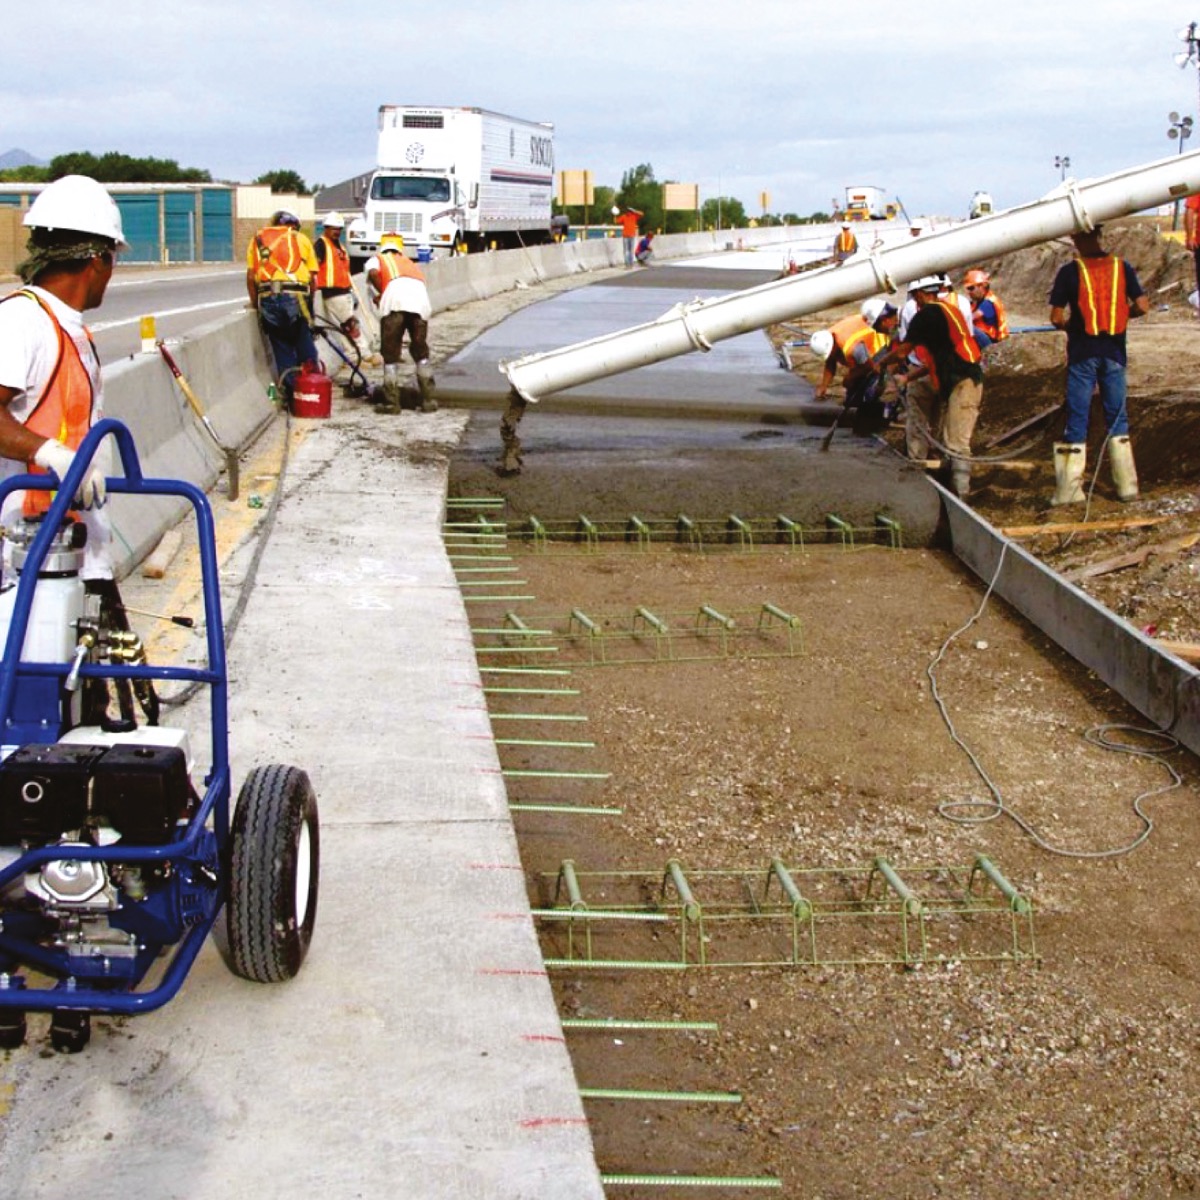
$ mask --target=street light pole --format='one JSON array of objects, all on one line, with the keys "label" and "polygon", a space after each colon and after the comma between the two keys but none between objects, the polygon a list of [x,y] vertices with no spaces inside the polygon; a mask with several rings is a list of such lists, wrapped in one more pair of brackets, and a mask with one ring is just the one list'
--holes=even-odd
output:
[{"label": "street light pole", "polygon": [[1194,21],[1187,26],[1180,30],[1178,34],[1179,40],[1185,44],[1186,49],[1176,54],[1173,60],[1181,70],[1194,63],[1198,68],[1198,81],[1200,81],[1200,24]]},{"label": "street light pole", "polygon": [[[1173,140],[1178,139],[1180,155],[1183,151],[1184,143],[1191,134],[1193,125],[1193,118],[1189,116],[1182,116],[1177,112],[1170,112],[1168,118],[1171,123],[1166,135]],[[1172,232],[1178,228],[1180,202],[1176,200],[1173,205]]]},{"label": "street light pole", "polygon": [[1054,164],[1056,168],[1060,170],[1060,182],[1065,180],[1066,171],[1070,168],[1070,157],[1065,156],[1055,156]]}]

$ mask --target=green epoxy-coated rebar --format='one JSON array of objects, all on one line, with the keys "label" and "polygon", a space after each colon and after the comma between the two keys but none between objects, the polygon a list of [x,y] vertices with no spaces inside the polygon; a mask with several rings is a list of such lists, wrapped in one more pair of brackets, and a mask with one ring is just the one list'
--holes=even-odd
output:
[{"label": "green epoxy-coated rebar", "polygon": [[604,1018],[562,1018],[561,1023],[563,1029],[651,1031],[686,1031],[719,1032],[718,1022],[622,1019]]},{"label": "green epoxy-coated rebar", "polygon": [[579,1092],[582,1099],[596,1099],[709,1103],[742,1103],[742,1097],[739,1093],[727,1092],[694,1092],[644,1089],[602,1088],[580,1087]]},{"label": "green epoxy-coated rebar", "polygon": [[566,668],[514,667],[484,666],[479,668],[481,673],[504,674],[522,674],[556,676],[569,676],[572,672]]},{"label": "green epoxy-coated rebar", "polygon": [[576,696],[580,694],[579,689],[530,688],[512,687],[483,687],[482,690],[485,695],[515,695],[548,696],[558,695],[569,696]]},{"label": "green epoxy-coated rebar", "polygon": [[477,507],[502,508],[508,503],[504,497],[448,497],[445,502],[448,508],[466,508]]},{"label": "green epoxy-coated rebar", "polygon": [[921,899],[904,882],[893,867],[883,857],[876,857],[874,861],[874,867],[896,894],[903,902],[906,912],[912,916],[920,916],[922,909]]},{"label": "green epoxy-coated rebar", "polygon": [[476,603],[521,602],[527,602],[537,600],[535,595],[513,594],[515,595],[475,596],[463,596],[462,598],[465,604]]},{"label": "green epoxy-coated rebar", "polygon": [[969,892],[976,871],[981,872],[989,878],[1001,892],[1009,904],[1011,911],[1020,915],[1028,915],[1032,910],[1031,904],[999,871],[985,855],[977,855],[971,877],[968,886]]},{"label": "green epoxy-coated rebar", "polygon": [[455,573],[457,577],[466,574],[499,574],[515,572],[521,568],[515,566],[489,566],[485,567],[455,567]]},{"label": "green epoxy-coated rebar", "polygon": [[546,958],[542,964],[548,968],[595,970],[617,969],[628,970],[649,970],[682,971],[687,969],[688,964],[677,961],[611,960],[594,960]]},{"label": "green epoxy-coated rebar", "polygon": [[693,1176],[645,1174],[601,1173],[602,1186],[670,1187],[731,1188],[782,1190],[782,1181],[771,1177],[747,1177]]},{"label": "green epoxy-coated rebar", "polygon": [[524,585],[528,582],[522,579],[480,580],[460,580],[458,581],[460,588],[465,588],[470,587],[474,588],[507,587],[514,585]]},{"label": "green epoxy-coated rebar", "polygon": [[575,920],[579,919],[603,921],[607,920],[655,923],[667,923],[672,919],[669,914],[644,912],[597,910],[587,908],[581,897],[577,903],[583,907],[567,909],[558,908],[529,910],[533,916],[556,920]]},{"label": "green epoxy-coated rebar", "polygon": [[514,646],[476,646],[476,654],[536,654],[557,653],[558,649],[556,646],[530,645],[526,644]]},{"label": "green epoxy-coated rebar", "polygon": [[511,812],[530,812],[614,816],[623,816],[623,809],[610,807],[512,802],[508,807]]},{"label": "green epoxy-coated rebar", "polygon": [[585,715],[538,713],[493,713],[489,715],[492,722],[500,721],[559,722],[585,722],[589,719]]},{"label": "green epoxy-coated rebar", "polygon": [[546,739],[494,738],[495,745],[552,748],[595,749],[595,743],[591,741],[570,741]]}]

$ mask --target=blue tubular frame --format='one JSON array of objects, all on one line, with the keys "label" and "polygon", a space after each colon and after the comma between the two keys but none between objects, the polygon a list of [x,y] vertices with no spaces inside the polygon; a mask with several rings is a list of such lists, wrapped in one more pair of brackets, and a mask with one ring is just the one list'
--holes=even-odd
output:
[{"label": "blue tubular frame", "polygon": [[[178,840],[158,846],[42,846],[28,851],[0,871],[0,890],[13,880],[52,861],[74,860],[121,864],[171,864],[176,874],[171,886],[178,889],[186,882],[189,892],[179,895],[179,921],[186,929],[157,984],[144,992],[135,991],[163,949],[146,938],[133,959],[114,957],[112,975],[102,975],[92,959],[88,978],[104,979],[106,986],[88,986],[72,975],[72,956],[31,943],[19,930],[10,931],[0,918],[0,961],[8,957],[59,977],[55,987],[30,987],[10,973],[7,986],[0,986],[0,1007],[37,1011],[68,1009],[124,1014],[150,1011],[164,1004],[176,994],[226,901],[231,785],[228,752],[228,703],[226,663],[213,515],[203,490],[185,481],[144,478],[129,428],[117,420],[103,419],[88,433],[60,486],[53,475],[21,475],[0,482],[0,505],[14,490],[59,490],[32,543],[17,588],[13,615],[0,667],[0,742],[12,722],[12,707],[19,677],[51,676],[65,681],[72,664],[20,662],[39,570],[103,439],[111,434],[116,442],[125,476],[107,479],[108,493],[181,496],[191,503],[197,520],[209,668],[83,665],[81,677],[187,681],[209,685],[211,708],[211,768],[200,807]],[[27,924],[15,913],[11,925]]]}]

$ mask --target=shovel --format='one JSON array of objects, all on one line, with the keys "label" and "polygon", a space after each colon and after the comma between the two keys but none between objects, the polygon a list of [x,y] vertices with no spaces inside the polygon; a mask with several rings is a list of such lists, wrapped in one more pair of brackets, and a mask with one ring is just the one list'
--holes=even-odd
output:
[{"label": "shovel", "polygon": [[239,492],[239,462],[237,450],[224,444],[216,432],[199,399],[163,342],[159,341],[158,348],[163,358],[196,416],[202,423],[215,444],[225,457],[227,481],[227,496],[229,500],[236,500]]}]

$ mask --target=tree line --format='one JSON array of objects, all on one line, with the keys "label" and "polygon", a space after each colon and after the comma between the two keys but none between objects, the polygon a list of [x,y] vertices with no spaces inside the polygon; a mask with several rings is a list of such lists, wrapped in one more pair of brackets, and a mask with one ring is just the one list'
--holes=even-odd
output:
[{"label": "tree line", "polygon": [[[86,151],[75,151],[55,156],[45,166],[29,165],[0,170],[0,182],[48,183],[69,174],[86,174],[103,183],[213,183],[211,173],[206,169],[180,166],[176,160],[151,157],[138,157],[112,151],[99,155]],[[251,182],[271,187],[272,192],[308,195],[320,189],[321,185],[309,186],[295,170],[281,168],[265,172]]]}]

